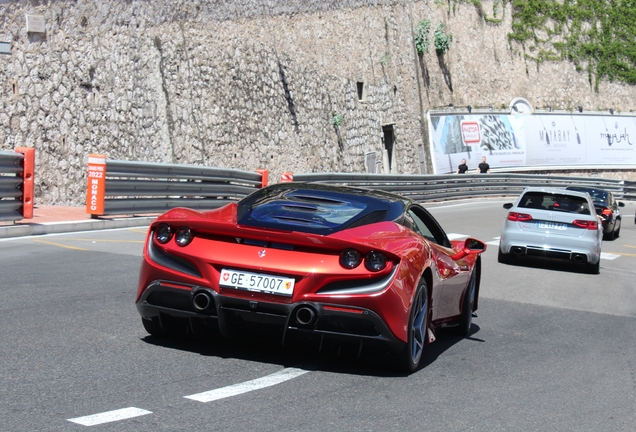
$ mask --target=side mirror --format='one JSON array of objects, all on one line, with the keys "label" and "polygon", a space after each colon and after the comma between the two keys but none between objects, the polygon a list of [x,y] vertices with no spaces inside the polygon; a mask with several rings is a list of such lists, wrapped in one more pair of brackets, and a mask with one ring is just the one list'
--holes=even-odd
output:
[{"label": "side mirror", "polygon": [[513,207],[513,204],[511,203],[505,203],[503,206],[504,209],[509,209]]},{"label": "side mirror", "polygon": [[618,204],[619,207],[625,207],[625,204],[624,203],[619,201]]},{"label": "side mirror", "polygon": [[472,238],[467,238],[465,241],[463,246],[461,250],[451,257],[452,260],[456,261],[463,258],[468,255],[472,255],[479,254],[483,253],[486,249],[486,244],[479,240]]}]

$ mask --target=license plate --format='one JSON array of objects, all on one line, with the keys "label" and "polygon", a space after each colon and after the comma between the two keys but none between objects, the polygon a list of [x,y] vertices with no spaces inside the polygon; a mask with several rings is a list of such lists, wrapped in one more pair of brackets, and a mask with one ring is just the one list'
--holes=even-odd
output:
[{"label": "license plate", "polygon": [[567,225],[553,222],[537,222],[537,228],[542,229],[543,229],[567,230]]},{"label": "license plate", "polygon": [[291,296],[293,292],[295,280],[292,278],[287,278],[268,275],[223,269],[220,274],[219,283],[220,286],[246,290],[260,292]]}]

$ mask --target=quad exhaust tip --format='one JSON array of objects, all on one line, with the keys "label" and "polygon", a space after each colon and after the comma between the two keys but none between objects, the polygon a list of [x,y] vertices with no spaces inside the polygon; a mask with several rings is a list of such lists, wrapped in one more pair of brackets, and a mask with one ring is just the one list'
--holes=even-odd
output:
[{"label": "quad exhaust tip", "polygon": [[209,310],[213,304],[213,300],[210,294],[204,291],[200,291],[194,294],[192,302],[195,310],[199,312],[205,312]]},{"label": "quad exhaust tip", "polygon": [[307,306],[303,306],[296,310],[295,318],[299,325],[304,326],[310,326],[314,324],[316,320],[317,315],[314,309]]}]

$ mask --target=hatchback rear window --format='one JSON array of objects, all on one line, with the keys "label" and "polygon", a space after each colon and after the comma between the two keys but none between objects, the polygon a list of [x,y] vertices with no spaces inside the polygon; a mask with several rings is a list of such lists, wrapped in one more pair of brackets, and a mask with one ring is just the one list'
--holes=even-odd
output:
[{"label": "hatchback rear window", "polygon": [[536,192],[527,192],[520,200],[518,207],[523,208],[528,208],[541,209],[565,212],[581,214],[591,214],[588,202],[585,198],[570,195]]}]

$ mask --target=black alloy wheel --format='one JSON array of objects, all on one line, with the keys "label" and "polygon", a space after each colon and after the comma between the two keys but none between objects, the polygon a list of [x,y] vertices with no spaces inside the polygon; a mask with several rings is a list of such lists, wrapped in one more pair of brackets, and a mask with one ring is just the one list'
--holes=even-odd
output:
[{"label": "black alloy wheel", "polygon": [[408,337],[407,343],[399,354],[399,365],[400,369],[406,372],[413,372],[419,367],[427,335],[429,311],[428,291],[426,281],[422,278],[419,283],[411,307],[411,311],[409,316]]},{"label": "black alloy wheel", "polygon": [[462,312],[457,330],[460,335],[465,336],[469,336],[472,325],[473,309],[475,303],[476,295],[477,278],[476,275],[478,270],[474,269],[471,275],[464,297],[462,304]]}]

